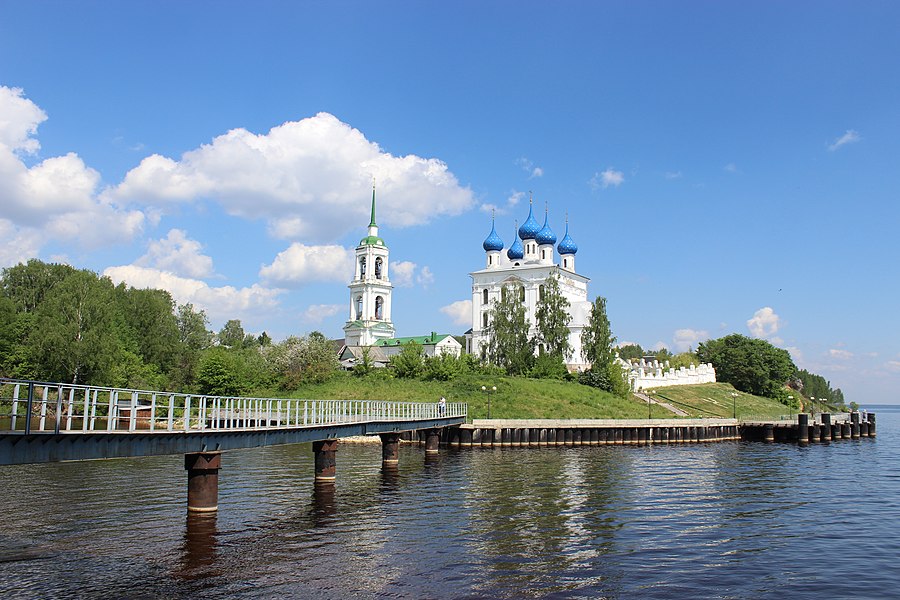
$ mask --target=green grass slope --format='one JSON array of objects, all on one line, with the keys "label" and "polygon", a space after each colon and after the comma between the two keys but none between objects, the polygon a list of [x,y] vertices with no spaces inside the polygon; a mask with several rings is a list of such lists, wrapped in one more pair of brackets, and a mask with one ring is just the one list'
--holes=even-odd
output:
[{"label": "green grass slope", "polygon": [[[293,398],[324,399],[382,400],[416,402],[437,402],[442,395],[450,402],[467,402],[470,419],[488,418],[490,409],[490,417],[513,419],[603,419],[648,418],[648,413],[654,418],[674,418],[675,414],[657,405],[648,405],[635,397],[621,398],[575,382],[517,377],[486,377],[474,375],[460,377],[448,382],[396,379],[377,373],[362,378],[342,373],[323,384],[306,384],[288,395]],[[659,388],[654,396],[670,403],[696,417],[732,417],[732,387],[728,384],[705,384],[701,385]],[[776,416],[788,413],[788,408],[775,401],[738,392],[737,402],[738,416]],[[285,397],[284,393],[270,394]]]}]

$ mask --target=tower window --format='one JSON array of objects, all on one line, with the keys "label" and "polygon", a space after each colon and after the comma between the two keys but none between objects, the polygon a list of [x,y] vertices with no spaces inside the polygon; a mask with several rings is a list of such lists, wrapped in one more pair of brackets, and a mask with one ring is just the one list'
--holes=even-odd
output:
[{"label": "tower window", "polygon": [[359,320],[362,318],[362,309],[363,301],[362,296],[358,296],[356,299],[356,319]]},{"label": "tower window", "polygon": [[482,298],[482,304],[486,305],[487,303],[488,305],[488,298],[489,294],[488,289],[485,288],[483,291]]},{"label": "tower window", "polygon": [[379,320],[383,319],[383,306],[384,302],[382,296],[377,296],[375,300],[375,318]]},{"label": "tower window", "polygon": [[363,257],[359,259],[360,271],[360,278],[365,278],[366,270],[366,259],[367,258]]},{"label": "tower window", "polygon": [[519,297],[520,301],[524,303],[525,301],[525,288],[520,286],[519,291]]},{"label": "tower window", "polygon": [[482,316],[482,327],[485,328],[488,326],[488,313],[484,312]]},{"label": "tower window", "polygon": [[543,284],[542,283],[539,287],[539,297],[542,301],[544,297],[545,288]]},{"label": "tower window", "polygon": [[383,262],[381,257],[377,257],[375,261],[375,276],[378,280],[382,278],[382,268]]}]

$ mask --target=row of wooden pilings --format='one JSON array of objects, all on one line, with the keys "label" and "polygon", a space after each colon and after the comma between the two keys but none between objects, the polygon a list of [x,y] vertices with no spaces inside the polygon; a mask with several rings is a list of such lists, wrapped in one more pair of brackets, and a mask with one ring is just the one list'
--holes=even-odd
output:
[{"label": "row of wooden pilings", "polygon": [[631,445],[698,443],[737,440],[741,439],[737,422],[731,419],[697,419],[678,422],[671,420],[626,420],[599,422],[587,422],[567,424],[561,421],[498,421],[476,420],[472,424],[443,430],[440,443],[453,447],[529,447],[554,446]]},{"label": "row of wooden pilings", "polygon": [[[188,511],[193,513],[212,512],[218,511],[218,475],[221,468],[221,451],[185,453],[185,468],[188,474]],[[326,439],[312,442],[312,450],[314,457],[314,481],[316,485],[333,485],[336,478],[336,454],[338,447],[338,439]],[[401,432],[380,433],[382,452],[382,468],[386,470],[398,469]],[[441,429],[422,429],[426,458],[438,454],[441,435]]]},{"label": "row of wooden pilings", "polygon": [[850,420],[834,421],[831,414],[824,413],[819,416],[819,420],[810,423],[810,415],[802,413],[797,416],[797,422],[781,423],[742,423],[742,438],[751,441],[776,442],[795,442],[802,445],[843,440],[857,440],[861,438],[876,438],[876,419],[874,413],[868,413],[863,420],[859,412],[850,413]]}]

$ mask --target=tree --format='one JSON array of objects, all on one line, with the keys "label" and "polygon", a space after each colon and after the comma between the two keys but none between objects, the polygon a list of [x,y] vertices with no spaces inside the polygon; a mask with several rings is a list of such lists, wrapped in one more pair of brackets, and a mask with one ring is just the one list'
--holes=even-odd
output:
[{"label": "tree", "polygon": [[68,265],[52,263],[45,263],[37,259],[31,259],[26,263],[3,269],[0,286],[7,297],[15,303],[17,311],[28,313],[33,313],[46,297],[51,294],[54,287],[77,270]]},{"label": "tree", "polygon": [[698,358],[703,362],[713,363],[719,381],[730,383],[737,389],[744,392],[773,398],[777,397],[787,381],[793,377],[797,371],[788,351],[775,347],[765,340],[751,338],[738,334],[732,334],[721,338],[700,343],[697,350]]},{"label": "tree", "polygon": [[536,305],[535,315],[537,334],[533,343],[544,352],[552,356],[557,356],[563,359],[570,353],[571,347],[569,340],[570,331],[568,327],[571,317],[568,311],[570,303],[560,290],[558,276],[554,274],[547,278],[542,288],[542,293]]},{"label": "tree", "polygon": [[108,277],[99,278],[90,271],[75,271],[54,287],[54,291],[36,308],[34,323],[27,342],[37,370],[37,376],[52,381],[62,381],[100,385],[113,383],[112,368],[121,357],[123,349],[121,336],[124,328],[124,321],[115,299],[114,286]]},{"label": "tree", "polygon": [[294,389],[304,382],[322,383],[333,375],[339,368],[337,356],[330,342],[320,332],[313,332],[303,337],[291,336],[282,342],[263,349],[264,354],[273,371],[280,377],[282,386],[287,389]]},{"label": "tree", "polygon": [[626,361],[634,359],[641,359],[645,354],[644,349],[638,344],[627,344],[618,347],[616,350],[621,358]]},{"label": "tree", "polygon": [[612,335],[610,324],[606,311],[606,298],[598,296],[593,303],[588,323],[582,332],[581,337],[583,359],[592,364],[599,363],[605,364],[610,363],[616,358],[612,349],[616,341],[616,337]]},{"label": "tree", "polygon": [[158,371],[165,372],[174,364],[178,349],[179,339],[179,331],[178,322],[174,313],[175,303],[168,291],[163,290],[127,288],[121,283],[116,289],[116,293],[134,350],[146,365],[155,365]]},{"label": "tree", "polygon": [[239,364],[235,355],[220,347],[214,347],[205,351],[199,362],[197,381],[200,393],[219,396],[238,396],[244,391],[245,387],[242,382]]},{"label": "tree", "polygon": [[227,321],[223,328],[219,331],[218,338],[219,344],[228,348],[241,348],[244,342],[245,334],[240,320],[232,319]]},{"label": "tree", "polygon": [[623,397],[627,395],[628,389],[623,370],[615,360],[615,354],[613,347],[616,341],[616,337],[612,335],[610,323],[606,311],[606,298],[597,296],[592,306],[588,323],[581,334],[582,352],[584,359],[591,364],[590,368],[579,377],[579,381],[587,385],[591,385]]},{"label": "tree", "polygon": [[393,369],[397,377],[404,378],[413,378],[417,377],[422,373],[424,366],[423,358],[424,354],[422,346],[413,340],[402,346],[400,352],[390,358],[390,365]]},{"label": "tree", "polygon": [[534,359],[534,341],[528,337],[529,327],[526,319],[524,303],[520,301],[523,289],[521,285],[507,285],[499,301],[494,301],[489,313],[489,323],[486,331],[489,338],[488,353],[488,361],[505,369],[508,374],[523,374],[528,372]]},{"label": "tree", "polygon": [[209,347],[213,336],[207,329],[208,320],[203,310],[196,311],[191,303],[178,305],[176,312],[176,322],[178,327],[179,343],[177,355],[169,374],[170,378],[170,388],[182,391],[189,391],[195,380],[197,367],[201,351]]}]

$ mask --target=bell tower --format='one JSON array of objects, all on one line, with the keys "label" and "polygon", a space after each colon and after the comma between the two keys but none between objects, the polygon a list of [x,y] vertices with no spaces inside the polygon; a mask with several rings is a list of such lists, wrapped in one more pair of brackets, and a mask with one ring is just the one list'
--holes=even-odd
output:
[{"label": "bell tower", "polygon": [[370,346],[380,339],[390,339],[396,336],[391,317],[391,295],[393,287],[388,278],[389,251],[379,234],[375,216],[375,188],[373,183],[371,207],[371,218],[366,237],[360,241],[355,251],[355,274],[349,286],[350,292],[350,307],[349,318],[343,329],[345,333],[345,344],[349,346]]}]

